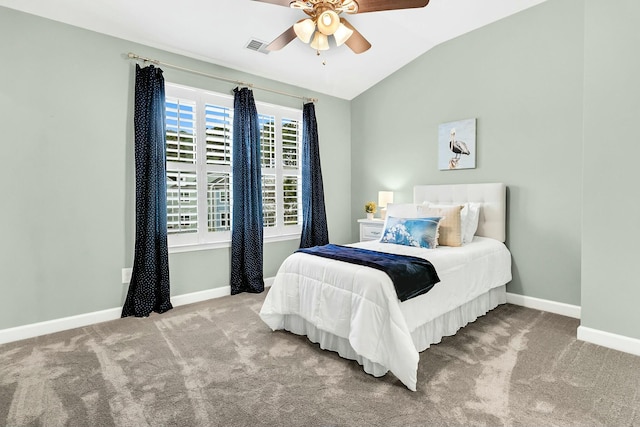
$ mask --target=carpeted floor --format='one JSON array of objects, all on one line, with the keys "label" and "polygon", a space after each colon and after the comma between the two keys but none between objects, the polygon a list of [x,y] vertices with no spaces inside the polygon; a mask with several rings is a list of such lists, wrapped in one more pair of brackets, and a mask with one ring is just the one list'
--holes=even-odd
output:
[{"label": "carpeted floor", "polygon": [[242,294],[176,308],[164,314],[142,319],[128,318],[0,346],[0,425],[13,426],[454,426],[607,426],[640,425],[640,358],[575,340],[578,320],[511,305],[502,305],[421,354],[417,392],[408,391],[391,373],[379,379],[364,373],[358,364],[321,349],[304,338],[285,332],[272,332],[257,316],[265,295]]}]

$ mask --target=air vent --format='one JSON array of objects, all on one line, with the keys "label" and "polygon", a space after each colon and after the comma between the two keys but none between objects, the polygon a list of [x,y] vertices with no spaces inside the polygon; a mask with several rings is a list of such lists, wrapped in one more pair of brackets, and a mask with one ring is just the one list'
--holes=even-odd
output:
[{"label": "air vent", "polygon": [[246,46],[247,49],[267,54],[270,52],[267,49],[268,44],[259,40],[255,39],[250,39]]}]

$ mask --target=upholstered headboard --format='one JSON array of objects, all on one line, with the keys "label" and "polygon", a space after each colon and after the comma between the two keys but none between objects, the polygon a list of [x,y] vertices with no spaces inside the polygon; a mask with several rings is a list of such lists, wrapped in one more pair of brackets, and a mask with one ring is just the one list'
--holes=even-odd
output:
[{"label": "upholstered headboard", "polygon": [[506,185],[502,183],[483,183],[481,184],[423,185],[414,186],[414,203],[422,203],[426,201],[438,204],[462,204],[468,202],[481,203],[479,222],[476,235],[493,238],[502,242],[506,241]]}]

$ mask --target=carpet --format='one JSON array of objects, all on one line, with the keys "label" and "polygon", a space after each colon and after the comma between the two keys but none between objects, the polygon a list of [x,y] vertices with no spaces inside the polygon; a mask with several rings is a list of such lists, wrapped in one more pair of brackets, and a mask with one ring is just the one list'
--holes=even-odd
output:
[{"label": "carpet", "polygon": [[281,331],[273,332],[258,317],[265,293],[230,296],[175,308],[166,313],[145,318],[126,318],[7,344],[0,345],[0,425],[13,426],[459,426],[599,426],[640,425],[640,357],[575,340],[579,320],[508,304],[502,305],[420,354],[417,391],[412,393],[390,373],[378,379],[366,374],[356,362],[340,358],[336,353],[324,351],[304,337]]}]

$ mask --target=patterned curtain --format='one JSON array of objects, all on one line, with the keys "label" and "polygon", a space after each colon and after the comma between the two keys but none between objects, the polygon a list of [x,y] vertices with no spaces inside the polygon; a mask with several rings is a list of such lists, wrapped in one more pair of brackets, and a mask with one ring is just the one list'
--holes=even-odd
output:
[{"label": "patterned curtain", "polygon": [[257,112],[252,92],[249,88],[235,89],[234,90],[233,147],[232,159],[233,193],[231,279],[231,295],[243,292],[259,293],[264,291],[263,268],[263,226],[262,201],[260,135]]},{"label": "patterned curtain", "polygon": [[308,103],[303,106],[303,129],[302,152],[302,201],[303,221],[300,248],[305,248],[315,246],[321,246],[329,243],[325,206],[322,175],[320,160],[318,135],[314,103]]},{"label": "patterned curtain", "polygon": [[151,65],[142,69],[136,64],[134,125],[135,131],[136,207],[136,229],[134,262],[131,280],[121,316],[147,317],[152,311],[160,313],[171,310],[167,240],[166,162],[165,143],[165,91],[162,70]]}]

